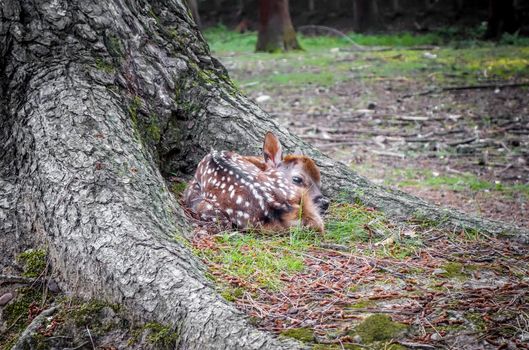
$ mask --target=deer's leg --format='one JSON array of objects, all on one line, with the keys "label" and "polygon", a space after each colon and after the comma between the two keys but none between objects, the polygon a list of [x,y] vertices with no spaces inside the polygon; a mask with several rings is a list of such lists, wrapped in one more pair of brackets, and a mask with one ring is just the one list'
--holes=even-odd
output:
[{"label": "deer's leg", "polygon": [[219,223],[223,225],[227,225],[231,223],[229,216],[219,205],[216,201],[211,200],[207,198],[202,198],[200,202],[197,202],[196,207],[194,211],[198,216],[202,220],[212,222]]},{"label": "deer's leg", "polygon": [[203,200],[201,187],[200,186],[196,179],[193,179],[188,185],[186,189],[183,194],[183,198],[185,206],[191,210],[191,211],[196,213],[196,209],[199,203]]}]

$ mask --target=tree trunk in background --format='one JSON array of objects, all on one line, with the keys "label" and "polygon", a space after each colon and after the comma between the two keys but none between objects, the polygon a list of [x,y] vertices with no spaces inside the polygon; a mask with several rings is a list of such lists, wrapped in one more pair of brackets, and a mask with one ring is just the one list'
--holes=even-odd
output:
[{"label": "tree trunk in background", "polygon": [[196,0],[186,0],[186,2],[191,12],[192,16],[195,21],[196,25],[199,27],[201,27],[201,23],[198,8],[198,1]]},{"label": "tree trunk in background", "polygon": [[354,10],[353,25],[355,32],[365,32],[372,29],[380,24],[379,21],[379,14],[377,2],[374,0],[353,0],[353,12]]},{"label": "tree trunk in background", "polygon": [[391,0],[392,9],[392,13],[394,16],[398,16],[402,14],[401,6],[400,5],[400,1],[398,0]]},{"label": "tree trunk in background", "polygon": [[485,39],[499,39],[504,32],[514,33],[518,28],[513,0],[489,0],[489,16],[485,35]]},{"label": "tree trunk in background", "polygon": [[192,174],[198,162],[211,148],[236,150],[244,154],[259,154],[264,132],[271,131],[279,135],[287,152],[299,147],[321,167],[325,193],[381,209],[391,218],[422,217],[453,229],[470,228],[492,235],[502,235],[527,241],[527,231],[501,223],[479,219],[454,211],[438,208],[410,195],[376,186],[282,129],[252,102],[240,94],[230,81],[224,68],[212,57],[182,0],[88,2],[84,0],[59,1],[5,0],[0,3],[0,242],[2,270],[22,247],[38,240],[47,246],[54,273],[65,288],[123,305],[138,318],[172,324],[180,336],[179,349],[298,349],[299,343],[276,338],[249,325],[244,316],[219,296],[204,275],[204,267],[181,242],[193,233],[178,203],[166,186],[163,174]]},{"label": "tree trunk in background", "polygon": [[290,18],[289,7],[288,0],[259,0],[259,17],[260,23],[256,51],[261,51],[270,52],[296,50],[301,48],[297,40],[295,31]]}]

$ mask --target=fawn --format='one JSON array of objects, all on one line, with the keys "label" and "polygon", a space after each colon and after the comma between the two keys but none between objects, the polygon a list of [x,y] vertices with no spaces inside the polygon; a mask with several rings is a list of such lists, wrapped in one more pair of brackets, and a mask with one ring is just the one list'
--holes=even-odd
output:
[{"label": "fawn", "polygon": [[329,202],[320,192],[320,171],[312,159],[300,154],[287,155],[283,158],[281,145],[277,137],[269,131],[265,136],[263,148],[263,157],[242,156],[234,152],[220,151],[213,151],[202,159],[193,178],[184,193],[184,204],[200,219],[219,223],[226,226],[233,226],[239,229],[256,228],[266,230],[279,231],[300,224],[320,232],[325,231],[321,216],[328,208]]}]

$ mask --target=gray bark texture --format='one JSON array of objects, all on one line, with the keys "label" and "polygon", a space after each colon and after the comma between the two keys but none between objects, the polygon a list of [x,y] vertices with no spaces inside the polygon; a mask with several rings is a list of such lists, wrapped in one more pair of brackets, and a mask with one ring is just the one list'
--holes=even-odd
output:
[{"label": "gray bark texture", "polygon": [[137,317],[172,324],[180,335],[178,349],[297,349],[301,345],[255,330],[231,304],[220,298],[204,275],[204,267],[181,241],[191,235],[191,230],[176,200],[167,188],[164,177],[173,174],[192,174],[197,163],[211,148],[235,150],[243,154],[258,154],[265,131],[274,131],[290,151],[298,146],[315,158],[322,170],[324,189],[327,194],[361,202],[380,209],[396,218],[421,217],[454,228],[474,228],[489,234],[501,234],[527,240],[527,231],[501,223],[478,219],[453,211],[439,209],[414,197],[376,186],[330,159],[281,128],[254,104],[240,94],[230,81],[224,68],[214,59],[181,0],[113,0],[101,1],[79,0],[0,0],[0,229],[1,269],[19,251],[38,242],[47,245],[55,273],[70,290],[85,296],[94,296],[123,304]]}]

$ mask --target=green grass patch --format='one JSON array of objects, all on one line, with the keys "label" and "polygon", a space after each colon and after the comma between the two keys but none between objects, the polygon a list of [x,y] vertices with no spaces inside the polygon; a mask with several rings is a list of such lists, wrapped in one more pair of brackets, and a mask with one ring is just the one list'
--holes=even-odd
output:
[{"label": "green grass patch", "polygon": [[453,175],[440,175],[428,170],[407,168],[405,169],[396,169],[385,180],[385,185],[397,185],[401,187],[429,187],[439,189],[445,189],[455,191],[495,191],[504,193],[508,195],[512,195],[519,193],[529,198],[529,184],[503,184],[499,182],[493,182],[480,179],[476,176],[468,173]]},{"label": "green grass patch", "polygon": [[341,79],[330,72],[320,72],[316,73],[310,72],[295,72],[280,74],[276,74],[269,77],[264,81],[275,85],[308,85],[312,84],[322,86],[330,86],[337,81]]},{"label": "green grass patch", "polygon": [[[224,25],[205,29],[204,34],[214,54],[219,56],[230,67],[236,66],[232,72],[241,87],[251,83],[248,90],[289,86],[302,87],[312,84],[327,87],[348,80],[413,76],[417,79],[425,79],[432,84],[445,85],[476,84],[489,80],[523,78],[529,75],[529,48],[525,44],[528,39],[515,36],[506,36],[500,45],[474,39],[480,36],[470,33],[470,40],[461,35],[458,30],[449,28],[443,31],[419,35],[408,33],[365,35],[351,33],[348,37],[363,46],[383,46],[391,49],[383,51],[351,51],[351,42],[343,37],[298,35],[298,39],[304,50],[282,53],[254,53],[257,36],[254,32],[241,34],[228,30]],[[425,50],[407,50],[406,48],[423,45],[443,45],[438,49],[431,49],[434,59],[425,56]]]},{"label": "green grass patch", "polygon": [[[410,47],[428,45],[445,45],[451,43],[454,45],[461,45],[454,35],[445,31],[437,31],[428,33],[420,34],[405,32],[390,34],[372,34],[346,33],[347,38],[342,36],[331,36],[324,33],[317,35],[306,35],[298,32],[297,36],[298,40],[303,48],[308,51],[315,50],[326,50],[337,47],[351,47],[351,40],[360,45],[369,46]],[[231,30],[223,25],[218,25],[204,30],[204,35],[211,48],[214,52],[251,52],[255,51],[257,40],[257,32],[248,32],[241,34]],[[502,42],[503,44],[525,46],[524,38],[513,36],[505,36]],[[491,45],[486,42],[476,40],[472,46],[487,45]],[[464,39],[468,46],[468,39]]]},{"label": "green grass patch", "polygon": [[368,242],[371,238],[376,238],[380,239],[390,232],[385,219],[382,213],[357,204],[332,204],[326,219],[326,230],[322,240],[340,244],[352,244],[356,242]]},{"label": "green grass patch", "polygon": [[[307,250],[311,241],[299,239],[293,240],[288,236],[263,236],[253,232],[241,233],[225,233],[216,237],[217,243],[217,250],[209,249],[196,250],[196,254],[212,263],[222,265],[223,272],[242,279],[257,286],[274,290],[280,289],[281,285],[280,277],[294,274],[302,271],[305,267],[301,253]],[[226,291],[231,295],[233,291]]]},{"label": "green grass patch", "polygon": [[178,196],[180,196],[185,191],[187,187],[187,183],[185,182],[175,182],[171,184],[170,189],[172,193]]}]

